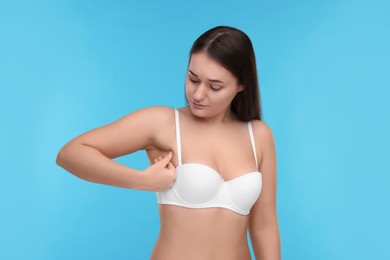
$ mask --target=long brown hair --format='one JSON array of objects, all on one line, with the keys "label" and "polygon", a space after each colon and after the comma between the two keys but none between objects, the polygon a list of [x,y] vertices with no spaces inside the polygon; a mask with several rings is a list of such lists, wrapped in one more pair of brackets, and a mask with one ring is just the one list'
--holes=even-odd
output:
[{"label": "long brown hair", "polygon": [[[254,119],[262,120],[262,115],[260,95],[257,72],[255,56],[252,43],[248,36],[242,31],[232,27],[226,26],[218,26],[207,31],[200,36],[194,43],[190,51],[190,60],[193,53],[205,52],[208,56],[216,61],[228,70],[237,78],[238,82],[244,86],[244,90],[237,93],[232,101],[231,106],[232,111],[237,115],[240,120],[247,121]],[[185,95],[187,105],[188,101]]]}]

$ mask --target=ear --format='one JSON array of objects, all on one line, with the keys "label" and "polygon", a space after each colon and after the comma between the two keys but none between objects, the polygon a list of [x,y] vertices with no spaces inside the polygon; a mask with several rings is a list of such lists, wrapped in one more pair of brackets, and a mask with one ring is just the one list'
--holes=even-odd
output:
[{"label": "ear", "polygon": [[239,86],[239,89],[237,93],[243,91],[245,89],[243,85],[241,83]]}]

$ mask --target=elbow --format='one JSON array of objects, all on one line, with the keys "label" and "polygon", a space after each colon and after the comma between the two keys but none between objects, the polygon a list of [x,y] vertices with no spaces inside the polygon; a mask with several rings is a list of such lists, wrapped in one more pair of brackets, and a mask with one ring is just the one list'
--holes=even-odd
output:
[{"label": "elbow", "polygon": [[64,152],[64,148],[61,148],[56,157],[56,163],[58,166],[62,166],[63,162]]},{"label": "elbow", "polygon": [[76,142],[71,141],[63,146],[59,151],[56,157],[56,163],[57,165],[62,167],[62,168],[66,169],[66,167],[71,165],[78,155],[79,154],[79,150],[83,145]]},{"label": "elbow", "polygon": [[72,147],[71,143],[67,143],[69,144],[64,145],[59,151],[56,157],[56,164],[62,167],[64,167],[64,165],[66,161],[69,156],[68,155],[72,153],[69,153],[69,149],[73,148]]}]

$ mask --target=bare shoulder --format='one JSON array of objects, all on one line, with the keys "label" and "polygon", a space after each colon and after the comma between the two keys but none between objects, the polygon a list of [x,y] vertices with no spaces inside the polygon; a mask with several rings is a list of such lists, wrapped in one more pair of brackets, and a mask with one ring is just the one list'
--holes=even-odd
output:
[{"label": "bare shoulder", "polygon": [[173,118],[173,108],[166,106],[151,106],[132,111],[125,115],[109,124],[103,127],[111,126],[113,128],[115,127],[117,131],[121,128],[127,131],[135,132],[144,131],[148,131],[150,134],[159,129],[169,120]]},{"label": "bare shoulder", "polygon": [[259,154],[262,155],[259,157],[263,158],[265,154],[271,154],[275,153],[275,141],[273,132],[270,126],[263,121],[255,119],[256,120],[252,120],[252,124],[255,141],[257,145],[256,149]]},{"label": "bare shoulder", "polygon": [[142,113],[150,115],[157,115],[162,116],[171,114],[173,110],[173,108],[166,106],[149,106],[151,107],[147,107],[139,109],[129,113],[129,114],[136,113]]},{"label": "bare shoulder", "polygon": [[130,113],[126,116],[130,117],[133,116],[138,116],[142,118],[144,120],[152,123],[156,125],[157,126],[161,124],[163,124],[168,120],[172,119],[174,115],[173,112],[173,108],[166,106],[150,106],[152,107],[148,107],[140,109]]},{"label": "bare shoulder", "polygon": [[261,143],[266,143],[273,142],[274,140],[273,132],[270,126],[268,125],[263,121],[255,119],[256,120],[252,120],[252,123],[254,134],[257,140],[261,141]]}]

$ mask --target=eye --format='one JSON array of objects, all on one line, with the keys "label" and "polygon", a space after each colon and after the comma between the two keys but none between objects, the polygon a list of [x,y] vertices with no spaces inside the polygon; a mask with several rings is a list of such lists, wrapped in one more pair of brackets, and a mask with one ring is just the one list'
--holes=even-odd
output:
[{"label": "eye", "polygon": [[200,81],[195,79],[190,75],[188,76],[190,81],[193,83],[195,83],[195,84],[200,82]]},{"label": "eye", "polygon": [[218,91],[222,88],[217,86],[211,85],[210,85],[210,88],[214,91]]},{"label": "eye", "polygon": [[200,81],[192,79],[191,77],[190,80],[192,83],[199,83]]}]

